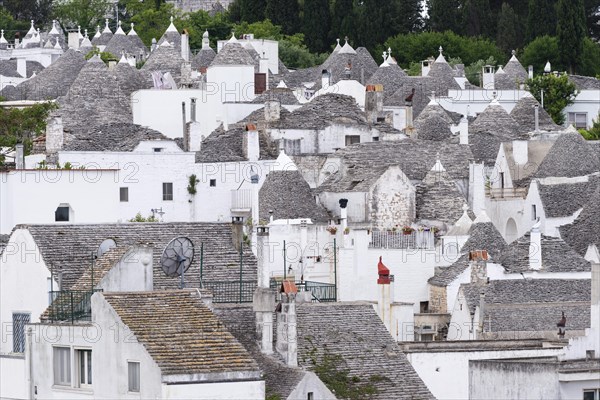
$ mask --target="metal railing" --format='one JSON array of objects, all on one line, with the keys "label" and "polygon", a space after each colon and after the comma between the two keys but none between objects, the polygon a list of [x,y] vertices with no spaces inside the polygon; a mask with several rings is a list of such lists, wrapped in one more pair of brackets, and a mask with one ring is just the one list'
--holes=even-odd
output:
[{"label": "metal railing", "polygon": [[241,190],[231,190],[231,209],[251,209],[252,205],[252,190],[246,189]]},{"label": "metal railing", "polygon": [[512,199],[521,198],[523,199],[527,197],[527,188],[486,188],[486,196],[492,199]]},{"label": "metal railing", "polygon": [[49,307],[49,312],[48,319],[53,322],[62,322],[67,321],[73,323],[76,321],[91,321],[91,297],[96,292],[102,291],[102,289],[95,289],[92,291],[73,291],[69,290],[61,291],[54,291],[50,292],[50,298],[54,299]]},{"label": "metal railing", "polygon": [[401,231],[372,231],[371,240],[369,244],[369,248],[401,249],[434,249],[435,245],[435,235],[433,231],[430,230],[424,231],[417,230],[409,234],[406,234]]},{"label": "metal railing", "polygon": [[211,291],[213,295],[213,303],[251,303],[253,300],[253,296],[257,286],[257,281],[233,281],[229,282],[221,281],[203,281],[203,288]]},{"label": "metal railing", "polygon": [[[308,281],[304,281],[302,282],[295,282],[296,288],[297,286],[299,292],[310,292],[311,296],[312,302],[337,302],[337,293],[336,286],[332,284],[320,282]],[[281,280],[279,280],[272,278],[270,282],[270,287],[273,289],[278,289],[281,284]]]}]

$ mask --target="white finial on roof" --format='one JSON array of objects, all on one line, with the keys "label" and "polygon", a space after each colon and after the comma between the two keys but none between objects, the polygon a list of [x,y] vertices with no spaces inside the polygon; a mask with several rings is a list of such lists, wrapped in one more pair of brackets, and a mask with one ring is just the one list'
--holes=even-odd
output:
[{"label": "white finial on roof", "polygon": [[496,91],[494,91],[492,95],[493,99],[492,100],[490,103],[490,105],[500,105],[499,101],[498,100],[498,96]]},{"label": "white finial on roof", "polygon": [[383,59],[383,61],[380,67],[388,67],[389,65],[387,61],[388,59],[388,55],[386,51],[384,51],[382,55]]},{"label": "white finial on roof", "polygon": [[238,43],[238,41],[236,37],[235,36],[235,31],[232,31],[232,35],[230,39],[229,39],[227,43]]},{"label": "white finial on roof", "polygon": [[78,24],[78,37],[80,40],[83,39],[83,36],[81,32],[81,28]]},{"label": "white finial on roof", "polygon": [[497,74],[505,74],[505,72],[502,67],[502,65],[499,65],[497,70],[496,73]]},{"label": "white finial on roof", "polygon": [[4,29],[0,30],[0,43],[7,43],[9,42],[5,39],[4,34]]},{"label": "white finial on roof", "polygon": [[137,36],[137,34],[135,30],[134,29],[134,24],[133,22],[130,24],[131,28],[128,34],[129,35],[133,36]]},{"label": "white finial on roof", "polygon": [[277,88],[287,88],[287,86],[283,80],[280,80],[279,85],[278,83]]},{"label": "white finial on roof", "polygon": [[551,71],[551,65],[549,61],[547,61],[546,65],[545,63],[544,72],[546,73],[550,73]]},{"label": "white finial on roof", "polygon": [[391,47],[388,47],[388,57],[387,61],[389,65],[398,64],[392,56],[392,51]]},{"label": "white finial on roof", "polygon": [[31,26],[27,34],[28,35],[34,35],[34,34],[36,31],[34,25],[34,20],[31,20]]},{"label": "white finial on roof", "polygon": [[84,38],[88,38],[88,31],[86,28],[84,31]]},{"label": "white finial on roof", "polygon": [[100,27],[98,24],[96,27],[96,32],[94,36],[94,38],[96,38],[100,36],[101,35],[100,31]]},{"label": "white finial on roof", "polygon": [[62,49],[62,47],[61,47],[58,39],[56,39],[56,41],[54,45],[54,48],[57,49]]},{"label": "white finial on roof", "polygon": [[463,212],[462,216],[455,222],[454,226],[450,228],[446,234],[446,236],[463,236],[467,235],[473,223],[471,219],[468,214],[468,205],[465,203],[462,208]]},{"label": "white finial on roof", "polygon": [[286,154],[283,148],[281,148],[275,164],[271,170],[272,171],[297,171],[298,169],[296,165],[292,159],[288,156]]},{"label": "white finial on roof", "polygon": [[346,35],[345,39],[345,43],[344,45],[339,51],[340,54],[356,54],[356,52],[348,42],[348,38]]},{"label": "white finial on roof", "polygon": [[174,22],[174,18],[172,15],[170,18],[170,24],[166,31],[167,32],[178,32],[175,26],[174,25],[173,20]]},{"label": "white finial on roof", "polygon": [[431,91],[430,103],[429,101],[428,105],[438,105],[438,103],[435,98],[435,91]]},{"label": "white finial on roof", "polygon": [[600,254],[596,245],[594,244],[590,244],[587,249],[586,253],[584,257],[588,262],[592,262],[597,264],[600,263]]},{"label": "white finial on roof", "polygon": [[439,158],[439,152],[438,155],[436,162],[431,170],[431,171],[439,173],[445,171],[445,169],[442,164]]},{"label": "white finial on roof", "polygon": [[203,33],[202,45],[202,49],[206,49],[210,48],[210,42],[208,30],[204,30],[206,31]]},{"label": "white finial on roof", "polygon": [[443,49],[441,45],[439,47],[439,54],[442,55],[443,51]]},{"label": "white finial on roof", "polygon": [[204,33],[203,34],[203,38],[209,38],[209,33],[207,29],[206,29]]},{"label": "white finial on roof", "polygon": [[118,64],[128,64],[128,61],[125,55],[125,54],[124,50],[122,53],[122,57],[120,59]]},{"label": "white finial on roof", "polygon": [[122,21],[118,21],[118,28],[115,33],[116,34],[120,34],[125,35],[125,33],[122,28],[121,25],[122,25]]},{"label": "white finial on roof", "polygon": [[443,49],[441,45],[439,48],[439,55],[435,61],[437,64],[437,62],[441,62],[446,63],[446,60],[443,54]]},{"label": "white finial on roof", "polygon": [[336,39],[337,43],[333,51],[333,53],[335,53],[339,52],[340,49],[341,51],[340,39],[338,38]]},{"label": "white finial on roof", "polygon": [[475,224],[480,223],[486,223],[491,222],[491,221],[485,210],[486,209],[482,209],[477,216],[474,222]]},{"label": "white finial on roof", "polygon": [[45,48],[53,48],[52,42],[51,39],[48,39],[45,44],[44,47]]},{"label": "white finial on roof", "polygon": [[112,32],[109,27],[109,19],[107,19],[109,18],[105,19],[105,27],[102,33],[112,33]]},{"label": "white finial on roof", "polygon": [[31,23],[31,28],[34,28],[35,30],[34,25],[34,21],[32,18]]},{"label": "white finial on roof", "polygon": [[54,20],[52,22],[52,28],[50,32],[48,33],[51,35],[59,35],[59,32],[56,27],[58,21]]}]

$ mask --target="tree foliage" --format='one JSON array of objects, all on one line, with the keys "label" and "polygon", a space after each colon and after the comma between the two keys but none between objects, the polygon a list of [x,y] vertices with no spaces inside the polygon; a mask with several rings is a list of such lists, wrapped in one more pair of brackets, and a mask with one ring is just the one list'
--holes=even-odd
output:
[{"label": "tree foliage", "polygon": [[538,75],[533,78],[526,81],[526,86],[533,96],[542,104],[542,90],[543,92],[543,104],[544,108],[552,118],[556,124],[562,125],[564,122],[564,116],[563,112],[564,108],[573,103],[577,93],[576,85],[569,81],[568,76],[564,74],[557,76],[554,74],[548,74],[544,75]]},{"label": "tree foliage", "polygon": [[555,36],[556,22],[557,17],[556,12],[556,0],[529,0],[528,7],[527,24],[526,35],[529,42],[540,36]]},{"label": "tree foliage", "polygon": [[26,21],[20,20],[15,20],[9,11],[1,7],[0,8],[0,25],[4,30],[5,38],[8,40],[12,40],[18,31],[21,37],[23,37],[30,27],[30,23]]},{"label": "tree foliage", "polygon": [[17,108],[0,108],[0,165],[4,162],[5,154],[14,150],[15,145],[23,142],[26,155],[30,152],[32,145],[32,140],[44,132],[47,118],[50,112],[58,107],[52,102],[45,102],[21,109]]},{"label": "tree foliage", "polygon": [[304,0],[304,6],[303,10],[304,14],[303,21],[303,31],[307,47],[313,52],[325,52],[329,47],[328,39],[330,28],[330,19],[329,4],[328,0]]},{"label": "tree foliage", "polygon": [[523,38],[522,25],[519,17],[514,10],[508,3],[504,2],[501,9],[498,19],[496,42],[499,48],[507,54],[514,49],[520,48],[523,42]]},{"label": "tree foliage", "polygon": [[560,56],[561,62],[569,67],[569,72],[572,73],[582,64],[584,44],[583,43],[587,31],[585,19],[585,12],[583,0],[559,0],[557,10],[558,10],[557,33]]},{"label": "tree foliage", "polygon": [[443,33],[435,32],[425,32],[413,34],[401,34],[387,40],[384,47],[391,47],[394,55],[398,63],[404,67],[409,67],[410,63],[419,60],[423,60],[429,57],[437,55],[439,46],[442,46],[447,59],[450,57],[459,57],[467,65],[477,62],[483,57],[492,57],[496,60],[502,62],[506,60],[509,55],[504,53],[490,40],[479,38],[473,38],[460,36],[448,31]]},{"label": "tree foliage", "polygon": [[591,128],[587,130],[583,129],[579,130],[580,134],[587,140],[600,140],[600,113],[597,118],[593,120],[593,124]]},{"label": "tree foliage", "polygon": [[104,17],[110,9],[112,2],[108,0],[55,0],[54,7],[54,15],[61,25],[65,28],[75,28],[80,25],[82,29],[88,29],[91,31],[104,20]]},{"label": "tree foliage", "polygon": [[427,0],[429,18],[427,21],[428,28],[436,32],[452,31],[458,34],[462,33],[463,28],[462,24],[461,5],[461,0]]},{"label": "tree foliage", "polygon": [[299,5],[298,0],[267,0],[266,2],[265,17],[270,20],[275,24],[281,26],[284,33],[291,35],[296,33],[300,27],[299,12]]}]

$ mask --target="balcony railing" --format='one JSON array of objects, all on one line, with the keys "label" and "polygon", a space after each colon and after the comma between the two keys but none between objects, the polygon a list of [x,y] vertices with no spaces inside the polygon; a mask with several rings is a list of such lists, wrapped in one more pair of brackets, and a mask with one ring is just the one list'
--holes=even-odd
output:
[{"label": "balcony railing", "polygon": [[527,197],[527,188],[486,188],[486,196],[492,199],[515,199],[519,198],[523,199]]},{"label": "balcony railing", "polygon": [[[299,292],[310,292],[312,302],[337,302],[337,293],[336,286],[332,284],[320,282],[308,281],[304,281],[302,282],[295,282],[296,288],[297,286]],[[281,284],[281,280],[271,279],[270,284],[271,289],[278,289]]]},{"label": "balcony railing", "polygon": [[253,300],[253,296],[257,286],[257,281],[227,281],[229,282],[221,281],[203,281],[203,288],[211,291],[213,295],[213,303],[251,303]]},{"label": "balcony railing", "polygon": [[50,292],[50,298],[53,300],[49,308],[48,319],[52,322],[69,322],[73,323],[77,321],[91,321],[91,298],[94,293],[103,290],[101,289],[95,289],[92,291],[72,291],[68,290],[62,291],[54,291]]},{"label": "balcony railing", "polygon": [[242,190],[231,190],[231,210],[250,210],[252,207],[252,190],[246,189]]},{"label": "balcony railing", "polygon": [[435,234],[432,230],[422,231],[417,230],[409,234],[406,234],[401,231],[373,231],[371,237],[370,248],[397,249],[435,249]]}]

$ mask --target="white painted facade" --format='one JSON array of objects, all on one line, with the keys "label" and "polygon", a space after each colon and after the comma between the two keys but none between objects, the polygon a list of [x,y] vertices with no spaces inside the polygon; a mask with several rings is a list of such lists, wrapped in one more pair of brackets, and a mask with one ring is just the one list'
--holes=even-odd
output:
[{"label": "white painted facade", "polygon": [[70,207],[69,223],[92,223],[115,222],[118,217],[118,171],[114,169],[56,170],[34,170],[30,169],[5,171],[0,173],[0,234],[9,234],[16,224],[37,223],[55,223],[55,212],[59,206]]},{"label": "white painted facade", "polygon": [[597,89],[593,90],[581,90],[575,98],[573,104],[568,106],[562,111],[565,116],[565,124],[569,124],[569,113],[585,114],[587,125],[585,129],[590,129],[593,125],[593,121],[598,119],[600,112],[600,90]]},{"label": "white painted facade", "polygon": [[[469,397],[469,361],[474,360],[516,358],[548,356],[556,356],[562,351],[562,347],[532,348],[523,347],[519,349],[519,343],[515,342],[512,346],[508,346],[504,349],[494,349],[494,343],[485,341],[471,347],[455,346],[456,342],[444,342],[440,349],[431,349],[413,350],[406,352],[406,356],[413,367],[435,397],[439,399],[454,399],[458,400],[467,399],[500,398],[498,397]],[[510,395],[502,398],[516,398]],[[490,385],[495,386],[491,381],[486,383]]]}]

